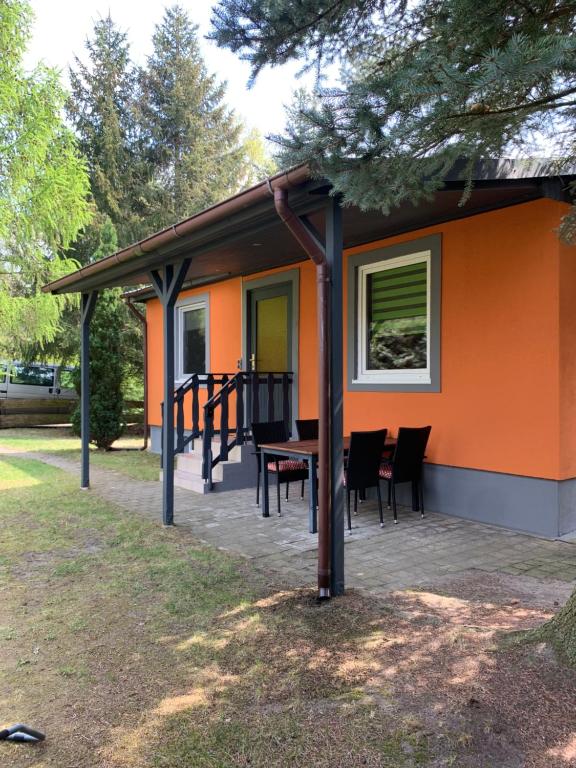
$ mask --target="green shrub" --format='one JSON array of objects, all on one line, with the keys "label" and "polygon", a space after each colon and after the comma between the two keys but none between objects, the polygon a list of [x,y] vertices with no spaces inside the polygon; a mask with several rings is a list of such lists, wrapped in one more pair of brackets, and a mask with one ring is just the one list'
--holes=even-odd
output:
[{"label": "green shrub", "polygon": [[[104,291],[99,295],[90,328],[90,441],[96,444],[98,448],[108,450],[121,435],[124,429],[122,384],[123,378],[123,356],[121,350],[122,328],[123,324],[122,319],[126,311],[121,299],[122,289],[116,288]],[[118,244],[116,230],[109,217],[105,217],[99,226],[98,245],[92,257],[92,261],[96,261],[115,252]],[[73,432],[80,435],[80,402],[72,415]],[[77,390],[80,395],[80,370],[77,371]]]},{"label": "green shrub", "polygon": [[[120,437],[124,429],[122,388],[123,370],[121,351],[121,319],[123,310],[120,289],[104,290],[98,299],[90,329],[90,441],[96,444],[98,448],[109,449],[114,441]],[[79,403],[72,417],[73,429],[76,434],[80,435],[80,407]]]}]

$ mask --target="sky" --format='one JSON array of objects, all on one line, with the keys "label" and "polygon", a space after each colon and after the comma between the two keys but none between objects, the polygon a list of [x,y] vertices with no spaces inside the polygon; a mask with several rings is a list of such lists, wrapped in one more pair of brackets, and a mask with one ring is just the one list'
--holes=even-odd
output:
[{"label": "sky", "polygon": [[[155,24],[161,21],[165,7],[173,3],[163,0],[91,0],[30,0],[36,18],[33,30],[33,36],[26,59],[26,66],[31,67],[39,61],[59,68],[65,75],[76,54],[82,60],[85,55],[84,41],[92,34],[94,22],[109,13],[120,28],[127,33],[131,46],[132,59],[139,64],[144,64],[147,55],[151,53],[151,38]],[[251,90],[247,87],[250,71],[249,65],[230,52],[219,49],[210,41],[203,39],[210,29],[211,8],[215,0],[180,0],[180,4],[188,11],[192,21],[198,25],[201,46],[208,70],[228,82],[227,100],[249,127],[258,128],[264,136],[281,131],[284,124],[284,104],[290,102],[293,91],[305,84],[307,80],[295,78],[300,66],[296,63],[262,72]]]}]

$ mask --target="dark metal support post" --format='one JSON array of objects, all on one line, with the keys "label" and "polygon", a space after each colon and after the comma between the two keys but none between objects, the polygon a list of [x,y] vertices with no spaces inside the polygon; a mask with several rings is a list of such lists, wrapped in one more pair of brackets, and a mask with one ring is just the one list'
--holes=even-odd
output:
[{"label": "dark metal support post", "polygon": [[329,299],[329,324],[330,362],[329,380],[330,470],[330,537],[331,559],[331,594],[334,596],[344,594],[344,498],[343,475],[343,319],[342,254],[343,250],[342,213],[338,198],[329,198],[326,209],[326,254],[331,280],[331,287]]},{"label": "dark metal support post", "polygon": [[174,519],[174,413],[174,375],[175,369],[174,306],[190,264],[190,259],[186,259],[176,265],[166,265],[160,270],[153,270],[150,274],[151,281],[163,308],[163,330],[164,406],[162,444],[163,489],[163,525],[173,525]]},{"label": "dark metal support post", "polygon": [[89,293],[82,293],[81,298],[81,418],[81,489],[89,489],[89,453],[90,431],[90,326],[98,295],[96,291]]}]

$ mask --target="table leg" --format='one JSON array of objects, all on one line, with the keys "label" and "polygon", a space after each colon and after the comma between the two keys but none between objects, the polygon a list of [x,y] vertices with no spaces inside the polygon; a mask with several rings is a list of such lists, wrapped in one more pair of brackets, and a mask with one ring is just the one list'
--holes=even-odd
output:
[{"label": "table leg", "polygon": [[309,461],[309,514],[309,533],[317,533],[317,456],[311,455]]},{"label": "table leg", "polygon": [[260,454],[262,486],[261,491],[262,515],[264,517],[269,517],[269,488],[268,465],[267,457],[265,452],[261,450]]}]

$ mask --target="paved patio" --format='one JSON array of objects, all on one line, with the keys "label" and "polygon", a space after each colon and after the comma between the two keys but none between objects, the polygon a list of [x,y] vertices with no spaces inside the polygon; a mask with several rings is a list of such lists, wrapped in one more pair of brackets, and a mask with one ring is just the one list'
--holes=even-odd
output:
[{"label": "paved patio", "polygon": [[[436,583],[446,577],[459,575],[471,570],[529,576],[540,580],[576,583],[576,543],[549,540],[429,512],[423,521],[419,514],[405,508],[399,510],[399,524],[395,526],[388,511],[384,530],[379,527],[376,502],[368,501],[359,506],[359,514],[353,518],[353,532],[345,535],[346,585],[382,595],[398,589]],[[307,532],[307,501],[299,499],[299,488],[292,486],[290,502],[282,502],[282,517],[277,517],[274,498],[271,504],[271,518],[262,518],[252,490],[201,495],[175,488],[175,520],[177,525],[189,527],[195,537],[206,543],[247,557],[260,569],[276,572],[283,580],[295,585],[313,585],[316,580],[316,554],[317,536]],[[93,467],[91,471],[92,493],[132,511],[161,521],[161,483],[151,481],[136,481],[114,472]],[[25,454],[72,472],[79,474],[78,462],[48,454]]]}]

